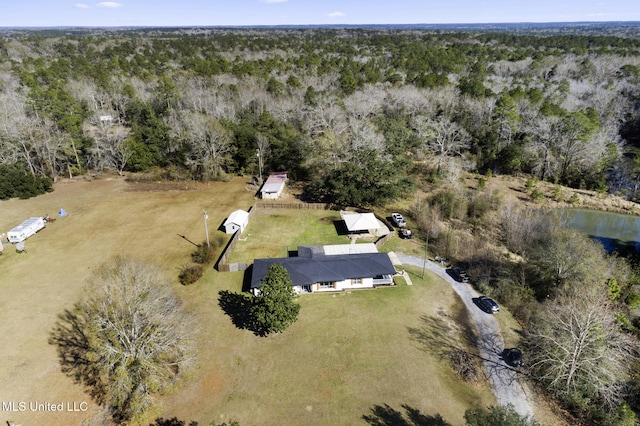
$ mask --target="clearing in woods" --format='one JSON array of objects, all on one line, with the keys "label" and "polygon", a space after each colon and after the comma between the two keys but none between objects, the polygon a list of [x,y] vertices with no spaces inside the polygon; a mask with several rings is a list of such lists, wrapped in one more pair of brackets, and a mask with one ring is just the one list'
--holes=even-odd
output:
[{"label": "clearing in woods", "polygon": [[[27,253],[18,254],[11,245],[0,258],[0,285],[2,289],[0,332],[0,401],[26,402],[27,410],[4,413],[7,420],[25,424],[79,424],[100,411],[81,387],[61,372],[55,348],[47,343],[55,318],[78,299],[93,268],[115,254],[126,255],[160,264],[174,281],[174,288],[193,313],[199,328],[199,364],[173,395],[161,397],[165,409],[157,415],[201,422],[239,420],[241,424],[302,424],[354,424],[388,420],[385,416],[421,414],[435,422],[438,414],[451,424],[461,424],[465,409],[495,402],[486,383],[466,384],[457,377],[440,356],[447,345],[461,345],[468,317],[451,288],[438,278],[429,276],[422,280],[417,270],[411,275],[414,285],[338,294],[302,297],[298,299],[302,307],[299,320],[284,333],[263,339],[236,327],[220,306],[221,291],[240,292],[244,273],[219,273],[208,267],[200,282],[184,288],[176,280],[181,266],[189,262],[194,247],[180,235],[198,244],[204,240],[203,209],[208,210],[210,236],[224,235],[217,229],[229,213],[238,208],[246,209],[254,202],[253,193],[245,189],[246,181],[240,177],[229,182],[194,185],[184,188],[175,184],[150,188],[116,178],[57,183],[53,193],[28,200],[0,201],[0,232],[6,232],[27,217],[50,214],[54,218],[61,207],[69,213],[26,241]],[[64,403],[63,412],[41,409],[31,410],[28,403]],[[89,411],[67,411],[86,401]],[[326,217],[324,225],[333,229],[333,217]],[[255,227],[249,238],[261,238]]]}]

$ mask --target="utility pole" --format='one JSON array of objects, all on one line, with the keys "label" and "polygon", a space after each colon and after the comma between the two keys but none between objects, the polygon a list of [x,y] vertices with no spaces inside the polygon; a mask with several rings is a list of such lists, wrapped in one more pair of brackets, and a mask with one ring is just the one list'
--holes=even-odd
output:
[{"label": "utility pole", "polygon": [[427,259],[428,243],[429,235],[427,230],[426,236],[425,249],[425,251],[423,263],[422,275],[422,279],[424,279],[425,275],[425,271]]},{"label": "utility pole", "polygon": [[261,151],[259,147],[256,151],[256,154],[258,158],[259,168],[259,175],[260,183],[262,183],[262,160]]},{"label": "utility pole", "polygon": [[210,247],[209,236],[207,223],[208,217],[206,210],[203,209],[204,225],[205,230],[207,247]]}]

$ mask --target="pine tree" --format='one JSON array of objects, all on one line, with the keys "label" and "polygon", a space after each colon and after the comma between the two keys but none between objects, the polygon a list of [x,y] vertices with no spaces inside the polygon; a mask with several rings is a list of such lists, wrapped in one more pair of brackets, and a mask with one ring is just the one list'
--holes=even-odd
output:
[{"label": "pine tree", "polygon": [[293,301],[295,294],[289,274],[285,268],[280,264],[273,264],[269,268],[260,288],[260,292],[255,298],[253,303],[251,312],[257,331],[263,335],[282,332],[290,325],[296,321],[300,306]]}]

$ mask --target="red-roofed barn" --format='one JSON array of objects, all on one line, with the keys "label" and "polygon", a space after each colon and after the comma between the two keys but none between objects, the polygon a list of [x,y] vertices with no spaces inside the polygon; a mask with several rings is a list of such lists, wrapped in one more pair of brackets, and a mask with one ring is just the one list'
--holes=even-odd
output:
[{"label": "red-roofed barn", "polygon": [[277,172],[269,174],[270,175],[265,182],[260,192],[262,199],[277,199],[281,194],[285,186],[287,179],[287,172]]}]

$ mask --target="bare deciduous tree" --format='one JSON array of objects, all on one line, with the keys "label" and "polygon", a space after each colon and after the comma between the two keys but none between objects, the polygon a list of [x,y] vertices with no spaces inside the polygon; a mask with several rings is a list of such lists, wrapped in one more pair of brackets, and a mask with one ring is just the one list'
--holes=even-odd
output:
[{"label": "bare deciduous tree", "polygon": [[356,92],[344,99],[345,107],[350,115],[359,119],[370,118],[378,114],[382,108],[386,94],[381,86],[366,85],[363,90],[357,91]]},{"label": "bare deciduous tree", "polygon": [[443,165],[450,156],[459,155],[470,146],[471,138],[469,134],[462,126],[443,117],[433,120],[420,116],[415,121],[415,127],[418,134],[425,142],[425,149],[436,157],[437,161],[437,172],[440,173]]},{"label": "bare deciduous tree", "polygon": [[181,80],[177,83],[181,92],[181,104],[185,109],[205,114],[217,119],[224,118],[230,120],[235,120],[236,108],[226,90],[221,87],[221,83],[211,79],[207,79],[200,77],[195,77],[184,80]]},{"label": "bare deciduous tree", "polygon": [[130,132],[128,128],[124,126],[117,121],[106,120],[101,120],[99,116],[94,116],[93,119],[83,125],[83,129],[84,133],[92,137],[95,142],[91,149],[92,157],[91,162],[94,167],[116,171],[121,175],[131,155],[126,145],[125,141]]},{"label": "bare deciduous tree", "polygon": [[197,112],[179,112],[173,118],[172,129],[177,140],[191,147],[185,164],[193,171],[205,179],[221,179],[225,173],[225,167],[233,150],[231,134],[217,120]]},{"label": "bare deciduous tree", "polygon": [[605,281],[607,271],[605,265],[603,247],[577,231],[561,227],[558,227],[538,238],[536,242],[529,245],[528,255],[532,265],[538,268],[540,277],[550,283],[549,291],[557,290],[567,283],[580,282],[588,278],[601,282]]},{"label": "bare deciduous tree", "polygon": [[435,98],[431,96],[429,92],[410,86],[403,86],[396,88],[390,89],[384,105],[385,110],[398,114],[404,114],[411,118],[415,117],[419,115],[432,116],[435,114]]},{"label": "bare deciduous tree", "polygon": [[307,160],[309,164],[313,164],[321,168],[327,167],[336,168],[345,161],[348,161],[349,157],[348,153],[350,150],[347,139],[348,135],[349,125],[344,109],[338,104],[335,98],[329,97],[323,99],[316,105],[305,110],[304,115],[304,126],[309,136],[305,142],[309,156]]},{"label": "bare deciduous tree", "polygon": [[372,149],[381,154],[384,153],[385,148],[384,137],[379,133],[376,130],[369,120],[352,117],[349,120],[349,133],[348,137],[350,150],[355,153],[367,149]]},{"label": "bare deciduous tree", "polygon": [[636,354],[637,342],[628,334],[621,332],[615,320],[615,315],[604,293],[596,283],[585,283],[544,304],[527,332],[528,349],[527,356],[531,371],[553,392],[571,403],[580,404],[590,400],[604,403],[607,408],[612,409],[620,405],[623,395],[623,385]]},{"label": "bare deciduous tree", "polygon": [[23,94],[14,91],[12,92],[0,92],[0,160],[3,163],[13,163],[17,161],[20,156],[20,146],[18,142],[21,136],[21,131],[28,120],[25,110],[25,106],[26,100]]},{"label": "bare deciduous tree", "polygon": [[500,209],[500,222],[503,234],[502,235],[503,240],[507,248],[511,251],[520,255],[524,254],[535,237],[541,233],[544,226],[543,219],[543,213],[539,210],[528,208],[519,208],[514,202],[508,202]]},{"label": "bare deciduous tree", "polygon": [[532,137],[531,141],[526,145],[525,150],[532,166],[532,170],[542,181],[555,174],[558,168],[558,161],[553,150],[557,138],[558,130],[558,119],[555,117],[549,117],[537,116],[537,121],[531,121],[527,123],[526,131],[530,133]]},{"label": "bare deciduous tree", "polygon": [[193,339],[195,329],[177,297],[171,290],[171,285],[157,267],[122,257],[116,257],[98,268],[91,277],[85,297],[60,316],[50,338],[50,343],[57,346],[63,372],[75,378],[77,382],[85,385],[96,402],[108,408],[116,422],[123,423],[137,419],[155,403],[153,395],[168,391],[194,356]]},{"label": "bare deciduous tree", "polygon": [[328,132],[330,132],[339,138],[343,133],[347,131],[349,126],[344,109],[338,104],[336,99],[332,97],[326,97],[320,102],[316,106],[308,108],[305,112],[305,128],[312,137],[318,137]]}]

